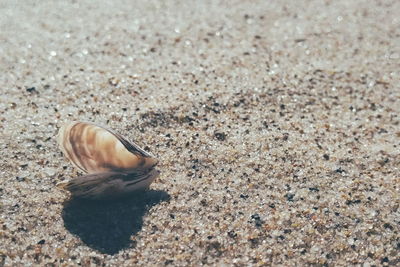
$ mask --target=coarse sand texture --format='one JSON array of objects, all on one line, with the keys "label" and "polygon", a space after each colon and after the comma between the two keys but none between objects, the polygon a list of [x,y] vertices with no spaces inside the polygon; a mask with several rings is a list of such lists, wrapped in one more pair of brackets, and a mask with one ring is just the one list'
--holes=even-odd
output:
[{"label": "coarse sand texture", "polygon": [[[102,0],[28,1],[0,0],[0,266],[274,266],[400,266],[400,0],[270,0],[266,1]],[[114,130],[158,159],[157,176],[146,192],[136,192],[124,198],[93,201],[72,198],[69,191],[60,186],[84,175],[63,154],[57,142],[57,135],[62,125],[72,121],[91,122]]]}]

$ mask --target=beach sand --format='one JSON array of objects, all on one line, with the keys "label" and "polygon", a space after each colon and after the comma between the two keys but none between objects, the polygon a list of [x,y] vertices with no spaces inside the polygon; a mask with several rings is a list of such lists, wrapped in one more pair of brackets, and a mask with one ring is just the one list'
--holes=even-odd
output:
[{"label": "beach sand", "polygon": [[[5,0],[0,2],[0,266],[258,266],[400,266],[400,258],[400,1],[147,1],[20,1]],[[56,141],[57,130],[66,122],[76,120],[93,122],[110,128],[134,141],[158,157],[160,175],[147,192],[124,199],[97,203],[69,200],[69,193],[56,185],[81,175],[63,155]]]}]

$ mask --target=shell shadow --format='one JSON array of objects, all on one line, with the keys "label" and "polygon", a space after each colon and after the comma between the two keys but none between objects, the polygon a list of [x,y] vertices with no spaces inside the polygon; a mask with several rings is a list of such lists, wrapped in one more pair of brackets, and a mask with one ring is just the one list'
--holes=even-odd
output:
[{"label": "shell shadow", "polygon": [[136,246],[131,240],[131,236],[135,234],[141,230],[143,223],[143,217],[150,208],[159,203],[170,199],[169,194],[164,191],[149,190],[138,195],[123,198],[123,199],[104,201],[97,201],[71,200],[65,203],[62,214],[65,228],[73,234],[78,236],[86,245],[102,253],[112,255],[117,253],[121,250],[130,247]]}]

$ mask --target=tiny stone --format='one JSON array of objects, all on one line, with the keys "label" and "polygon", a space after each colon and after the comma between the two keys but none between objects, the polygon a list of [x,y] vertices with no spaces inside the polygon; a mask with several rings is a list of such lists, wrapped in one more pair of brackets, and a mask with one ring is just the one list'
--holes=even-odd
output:
[{"label": "tiny stone", "polygon": [[293,202],[294,201],[293,197],[294,199],[295,194],[287,193],[289,194],[287,194],[284,196],[288,199],[286,200]]},{"label": "tiny stone", "polygon": [[245,199],[246,199],[250,196],[244,194],[240,194],[240,198]]},{"label": "tiny stone", "polygon": [[341,168],[339,168],[334,171],[341,174],[345,172],[346,171]]},{"label": "tiny stone", "polygon": [[389,258],[387,257],[383,257],[385,258],[382,258],[381,262],[384,263],[385,263],[389,262]]},{"label": "tiny stone", "polygon": [[44,171],[47,176],[54,176],[57,172],[57,170],[53,168],[46,168]]},{"label": "tiny stone", "polygon": [[223,141],[226,139],[226,135],[225,133],[217,132],[213,135],[218,139],[218,140]]}]

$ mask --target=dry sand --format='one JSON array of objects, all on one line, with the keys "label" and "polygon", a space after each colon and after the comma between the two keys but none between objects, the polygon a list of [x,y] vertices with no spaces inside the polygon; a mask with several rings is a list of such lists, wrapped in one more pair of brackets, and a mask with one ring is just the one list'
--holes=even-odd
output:
[{"label": "dry sand", "polygon": [[[269,265],[364,266],[400,266],[400,153],[400,1],[347,1],[60,1],[26,1],[4,0],[0,2],[0,138],[0,266],[128,266]],[[72,120],[90,121],[107,126],[137,142],[159,158],[161,175],[151,186],[151,191],[128,199],[99,203],[68,201],[69,194],[55,185],[80,175],[62,154],[56,143],[56,134],[62,123]]]}]

